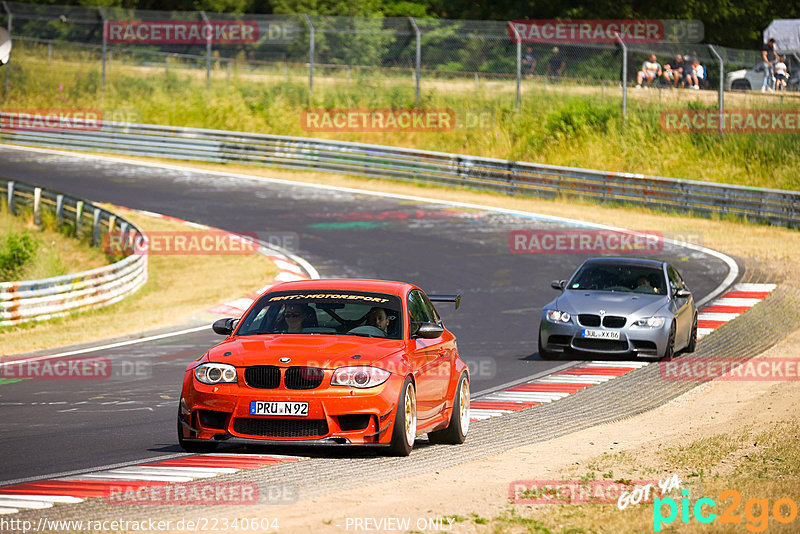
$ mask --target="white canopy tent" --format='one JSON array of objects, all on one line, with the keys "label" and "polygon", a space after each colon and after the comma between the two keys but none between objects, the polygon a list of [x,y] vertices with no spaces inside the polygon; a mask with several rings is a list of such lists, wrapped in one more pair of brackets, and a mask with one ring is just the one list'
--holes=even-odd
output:
[{"label": "white canopy tent", "polygon": [[775,49],[779,54],[796,53],[800,52],[800,19],[775,19],[764,31],[764,42],[766,42],[771,38],[775,38]]}]

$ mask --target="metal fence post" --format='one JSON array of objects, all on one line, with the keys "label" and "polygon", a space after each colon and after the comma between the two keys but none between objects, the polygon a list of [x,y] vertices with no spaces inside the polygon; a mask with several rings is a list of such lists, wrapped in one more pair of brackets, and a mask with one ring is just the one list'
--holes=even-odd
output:
[{"label": "metal fence post", "polygon": [[315,28],[310,18],[306,13],[303,16],[307,25],[309,29],[310,34],[309,39],[309,94],[313,93],[313,79],[314,63],[315,41]]},{"label": "metal fence post", "polygon": [[709,49],[719,62],[720,68],[719,93],[718,97],[719,115],[719,131],[723,132],[724,128],[723,124],[724,112],[724,59],[720,56],[712,45],[708,45]]},{"label": "metal fence post", "polygon": [[511,21],[509,21],[509,25],[515,37],[516,47],[516,108],[519,109],[521,102],[521,47],[522,39],[517,29]]},{"label": "metal fence post", "polygon": [[7,204],[8,210],[11,215],[15,215],[14,206],[14,193],[15,181],[9,181],[7,187]]},{"label": "metal fence post", "polygon": [[205,25],[209,32],[206,39],[206,89],[208,90],[210,86],[210,79],[211,57],[211,42],[213,31],[208,18],[204,11],[200,11],[200,14],[203,20],[206,24]]},{"label": "metal fence post", "polygon": [[[12,31],[13,29],[13,14],[10,9],[6,1],[3,1],[2,3],[8,17],[7,28],[9,35],[13,35]],[[5,66],[6,75],[5,80],[5,91],[4,96],[7,97],[10,91],[10,74],[11,70],[10,63]]]},{"label": "metal fence post", "polygon": [[415,32],[416,38],[415,76],[415,82],[416,86],[415,89],[416,93],[415,100],[415,107],[419,107],[420,97],[420,88],[421,66],[421,33],[417,24],[413,17],[408,17]]},{"label": "metal fence post", "polygon": [[621,77],[622,97],[622,111],[623,123],[627,116],[627,48],[619,33],[616,33],[616,38],[620,45],[622,50],[622,73]]},{"label": "metal fence post", "polygon": [[102,7],[97,8],[103,23],[103,32],[102,55],[102,60],[101,91],[103,94],[105,90],[106,80],[107,50],[107,44],[108,22]]}]

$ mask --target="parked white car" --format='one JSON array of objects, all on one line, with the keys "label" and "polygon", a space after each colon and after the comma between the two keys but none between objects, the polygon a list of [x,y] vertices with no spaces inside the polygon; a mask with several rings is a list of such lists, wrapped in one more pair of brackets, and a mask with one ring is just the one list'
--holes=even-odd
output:
[{"label": "parked white car", "polygon": [[[725,86],[725,90],[760,90],[762,86],[764,75],[764,66],[763,62],[759,62],[752,69],[743,69],[732,71],[726,75]],[[796,54],[786,55],[786,62],[790,75],[787,81],[787,90],[792,91],[796,91],[800,90],[800,59]]]}]

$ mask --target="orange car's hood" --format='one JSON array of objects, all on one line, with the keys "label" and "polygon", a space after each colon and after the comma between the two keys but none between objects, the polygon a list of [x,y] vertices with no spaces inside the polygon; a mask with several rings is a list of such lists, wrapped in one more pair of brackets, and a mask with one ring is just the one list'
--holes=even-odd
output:
[{"label": "orange car's hood", "polygon": [[[220,344],[209,351],[208,356],[209,361],[229,363],[238,367],[254,365],[307,366],[330,368],[352,365],[369,365],[405,349],[403,341],[340,335],[302,335],[280,334],[278,335],[260,335],[236,337]],[[290,358],[290,362],[280,362],[280,358]],[[360,354],[360,358],[352,357]]]}]

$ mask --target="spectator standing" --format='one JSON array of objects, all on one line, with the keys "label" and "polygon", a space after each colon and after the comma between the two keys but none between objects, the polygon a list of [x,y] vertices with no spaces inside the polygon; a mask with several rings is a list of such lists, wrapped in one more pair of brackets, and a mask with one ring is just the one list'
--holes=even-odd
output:
[{"label": "spectator standing", "polygon": [[775,40],[774,38],[770,38],[767,43],[763,45],[761,50],[764,72],[764,79],[763,77],[761,92],[773,91],[773,82],[772,78],[773,74],[773,68],[772,66],[776,59],[776,54],[774,48]]},{"label": "spectator standing", "polygon": [[553,47],[552,52],[552,56],[548,62],[548,76],[554,81],[561,76],[566,66],[566,64],[564,60],[560,54],[558,47]]},{"label": "spectator standing", "polygon": [[526,52],[522,62],[527,74],[531,76],[535,74],[535,69],[537,65],[537,60],[533,53],[532,49],[530,46],[526,48]]},{"label": "spectator standing", "polygon": [[647,61],[643,62],[641,70],[637,74],[637,88],[641,88],[643,82],[646,82],[645,88],[649,87],[652,83],[662,76],[662,70],[661,66],[657,61],[657,56],[652,53],[650,57]]},{"label": "spectator standing", "polygon": [[775,86],[775,90],[786,90],[787,82],[789,75],[786,64],[783,59],[779,57],[774,67]]}]

